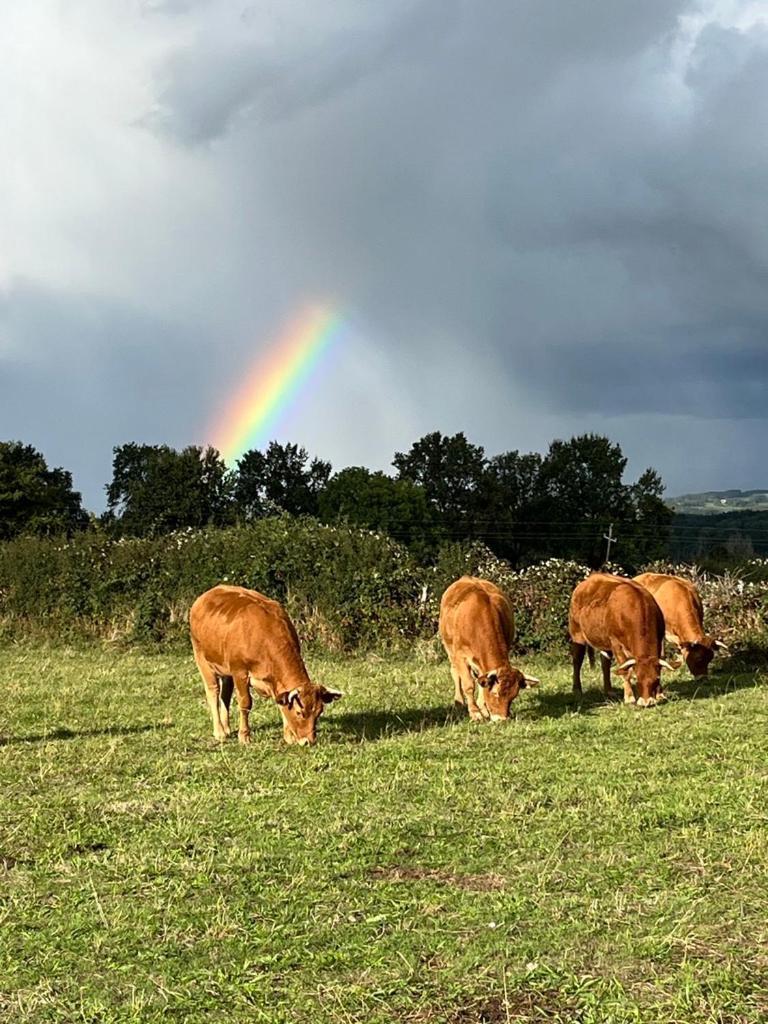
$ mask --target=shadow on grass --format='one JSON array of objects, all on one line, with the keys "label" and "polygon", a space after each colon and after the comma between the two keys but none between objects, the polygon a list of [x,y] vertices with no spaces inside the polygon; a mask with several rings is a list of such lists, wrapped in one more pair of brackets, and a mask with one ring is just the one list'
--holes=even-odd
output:
[{"label": "shadow on grass", "polygon": [[443,704],[425,708],[409,708],[397,710],[375,710],[364,712],[338,712],[323,718],[320,728],[330,736],[337,738],[350,737],[360,740],[375,740],[389,736],[420,732],[466,720],[467,712],[452,705]]},{"label": "shadow on grass", "polygon": [[[694,680],[691,676],[664,674],[662,681],[664,691],[671,697],[681,700],[697,700],[710,699],[768,683],[768,679],[761,679],[754,668],[747,669],[739,662],[737,670],[725,664],[703,681]],[[571,714],[594,714],[608,706],[622,702],[623,696],[621,689],[616,687],[613,696],[604,695],[600,684],[591,689],[584,679],[584,692],[580,695],[567,691],[547,692],[541,689],[537,694],[537,704],[540,711],[538,716],[533,708],[529,713],[536,717],[549,717],[556,718]]]},{"label": "shadow on grass", "polygon": [[602,687],[588,688],[585,684],[583,693],[577,695],[570,690],[550,691],[538,690],[535,700],[527,711],[527,717],[542,718],[556,718],[574,714],[596,714],[607,707],[621,703],[623,698],[623,692],[617,689],[612,696],[604,694]]},{"label": "shadow on grass", "polygon": [[141,725],[120,727],[112,727],[108,726],[101,728],[73,730],[64,727],[56,728],[44,733],[15,736],[0,736],[0,747],[21,744],[26,744],[61,741],[103,736],[130,736],[170,728],[169,723],[157,723]]},{"label": "shadow on grass", "polygon": [[665,690],[679,699],[698,700],[720,697],[732,692],[764,686],[768,680],[760,677],[756,671],[740,668],[737,672],[724,667],[702,680],[695,680],[689,675],[670,678],[665,682]]}]

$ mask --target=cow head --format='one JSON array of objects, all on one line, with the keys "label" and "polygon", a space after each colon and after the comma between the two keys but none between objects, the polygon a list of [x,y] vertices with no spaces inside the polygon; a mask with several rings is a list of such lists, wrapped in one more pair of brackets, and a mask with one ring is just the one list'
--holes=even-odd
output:
[{"label": "cow head", "polygon": [[504,665],[496,669],[483,673],[474,662],[469,662],[469,667],[474,679],[483,690],[485,705],[492,721],[508,719],[510,706],[522,689],[538,685],[540,681],[534,677],[525,676],[521,671],[508,665]]},{"label": "cow head", "polygon": [[715,655],[718,647],[727,651],[726,645],[708,635],[703,635],[699,640],[691,643],[684,643],[680,645],[683,660],[695,679],[707,678],[709,666]]},{"label": "cow head", "polygon": [[276,700],[283,718],[283,733],[285,742],[289,744],[312,745],[316,742],[316,730],[317,722],[327,704],[342,697],[342,693],[311,682],[308,682],[301,686],[279,693]]},{"label": "cow head", "polygon": [[672,670],[673,666],[663,659],[653,656],[637,658],[631,657],[615,668],[616,672],[629,680],[632,674],[636,676],[638,694],[637,703],[639,707],[650,707],[655,705],[658,701],[666,699],[661,687],[660,671],[662,667]]}]

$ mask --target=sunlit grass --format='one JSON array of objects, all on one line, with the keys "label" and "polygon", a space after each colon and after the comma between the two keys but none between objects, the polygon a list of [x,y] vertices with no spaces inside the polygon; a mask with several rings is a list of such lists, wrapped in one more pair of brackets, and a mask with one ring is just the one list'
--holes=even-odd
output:
[{"label": "sunlit grass", "polygon": [[276,708],[257,702],[251,748],[215,744],[191,656],[19,648],[0,655],[4,694],[0,722],[0,1021],[83,1021],[446,1022],[563,1021],[606,1022],[756,1022],[768,1019],[768,677],[758,673],[730,674],[725,664],[710,684],[672,681],[668,705],[646,712],[603,701],[596,674],[581,703],[572,701],[566,660],[529,660],[525,667],[545,681],[540,690],[521,694],[511,722],[480,727],[454,712],[448,664],[421,664],[413,660],[310,658],[315,678],[346,692],[320,721],[318,746],[310,750],[284,747]]}]

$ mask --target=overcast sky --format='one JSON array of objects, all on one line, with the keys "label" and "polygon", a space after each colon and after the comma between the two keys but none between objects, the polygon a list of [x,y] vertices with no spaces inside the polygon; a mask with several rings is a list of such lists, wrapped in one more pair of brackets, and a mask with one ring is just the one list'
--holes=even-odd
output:
[{"label": "overcast sky", "polygon": [[545,449],[552,438],[594,429],[622,443],[634,477],[650,464],[661,471],[670,493],[768,484],[768,3],[733,0],[260,0],[3,0],[0,14],[0,438],[32,442],[53,463],[71,469],[89,507],[101,508],[114,445],[131,440],[178,445],[205,442],[207,427],[258,353],[313,299],[330,301],[345,319],[345,339],[276,432],[333,462],[387,468],[393,453],[430,430],[462,431],[490,452]]}]

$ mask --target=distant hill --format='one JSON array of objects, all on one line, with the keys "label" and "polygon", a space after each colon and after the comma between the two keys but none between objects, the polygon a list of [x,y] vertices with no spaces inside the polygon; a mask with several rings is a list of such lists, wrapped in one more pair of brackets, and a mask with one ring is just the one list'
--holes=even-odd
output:
[{"label": "distant hill", "polygon": [[737,511],[768,511],[768,489],[755,489],[753,490],[725,490],[687,494],[667,499],[667,504],[680,514],[703,515],[711,515]]}]

